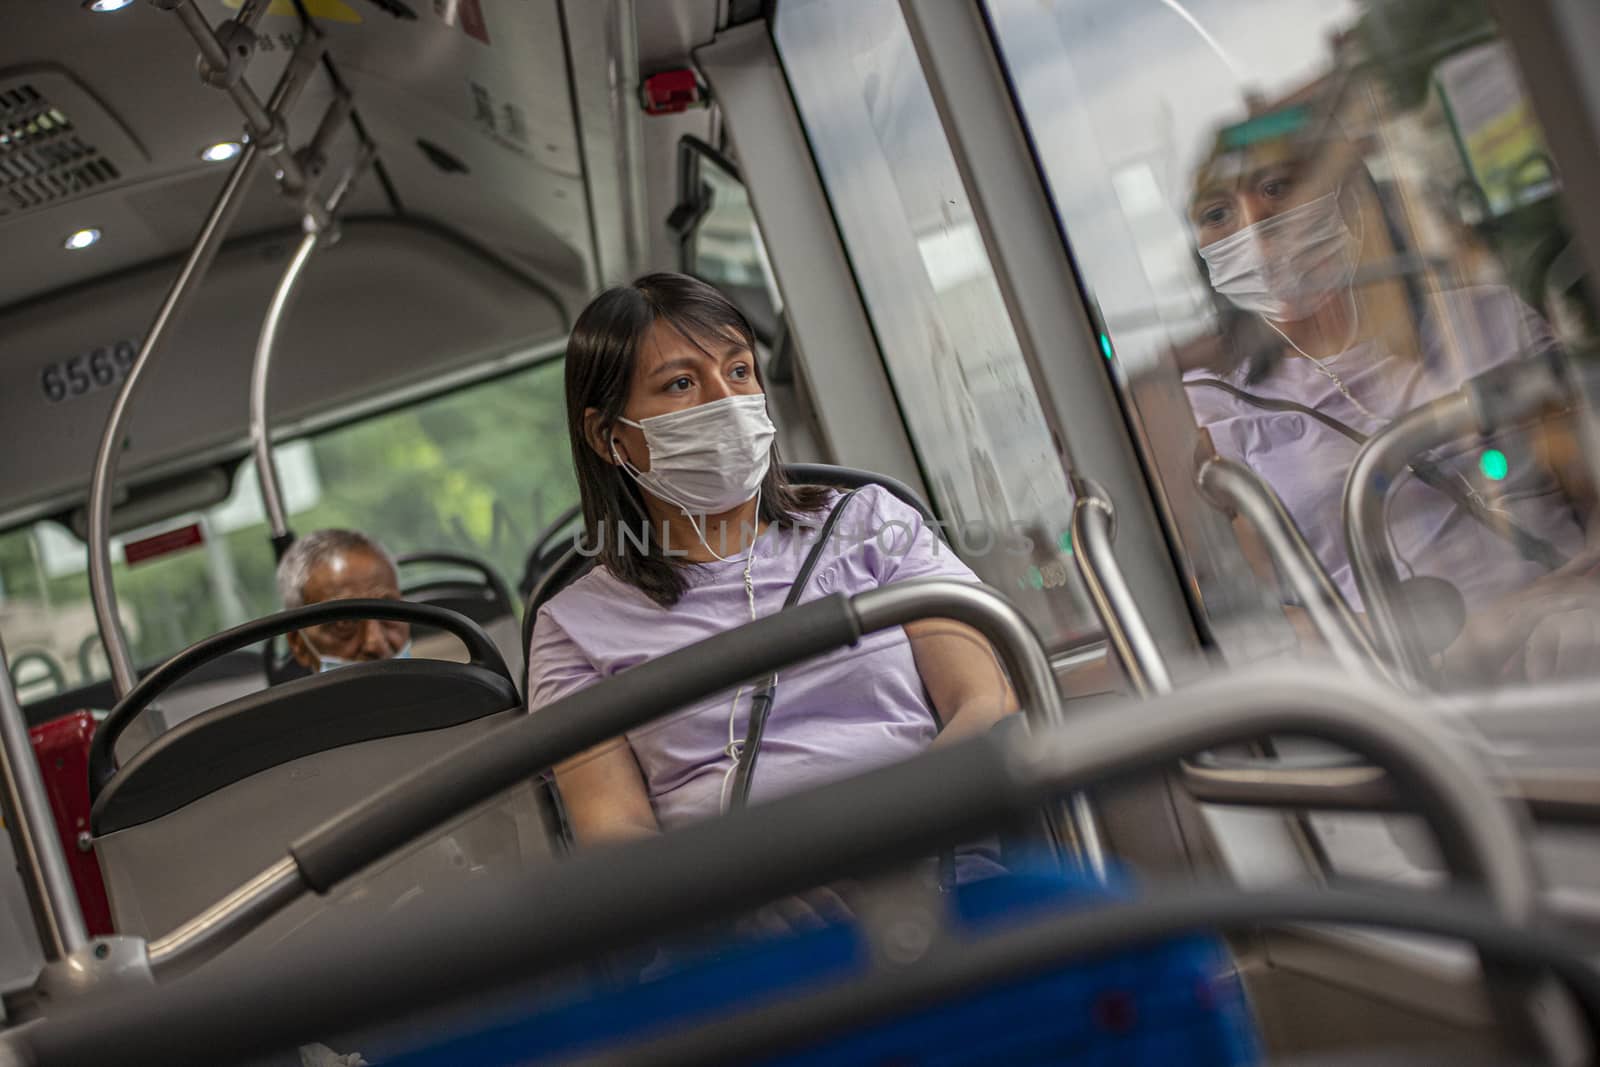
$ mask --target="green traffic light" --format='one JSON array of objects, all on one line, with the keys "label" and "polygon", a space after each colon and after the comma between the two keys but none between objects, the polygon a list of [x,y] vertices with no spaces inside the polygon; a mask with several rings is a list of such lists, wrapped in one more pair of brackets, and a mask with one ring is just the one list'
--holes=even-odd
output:
[{"label": "green traffic light", "polygon": [[1099,337],[1100,345],[1105,358],[1109,360],[1113,359],[1113,349],[1108,333],[1100,332]]}]

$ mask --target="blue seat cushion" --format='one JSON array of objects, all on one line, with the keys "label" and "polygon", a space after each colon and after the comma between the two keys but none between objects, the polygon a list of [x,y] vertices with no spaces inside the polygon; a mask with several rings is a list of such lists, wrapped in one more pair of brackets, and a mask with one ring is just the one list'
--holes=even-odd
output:
[{"label": "blue seat cushion", "polygon": [[[1083,1067],[1243,1067],[1260,1061],[1252,1020],[1227,954],[1213,937],[1193,936],[1071,963],[1044,975],[990,986],[947,1003],[929,1005],[760,1062],[769,1067],[808,1067],[822,1064],[867,1067],[947,1067],[994,1063]],[[869,949],[859,927],[844,924],[779,938],[740,938],[692,950],[659,978],[616,991],[579,990],[381,1062],[408,1067],[449,1064],[535,1064],[576,1054],[599,1052],[862,976],[870,967]],[[1032,917],[1125,893],[1052,872],[1013,874],[960,886],[950,895],[952,917],[958,928],[975,935]]]}]

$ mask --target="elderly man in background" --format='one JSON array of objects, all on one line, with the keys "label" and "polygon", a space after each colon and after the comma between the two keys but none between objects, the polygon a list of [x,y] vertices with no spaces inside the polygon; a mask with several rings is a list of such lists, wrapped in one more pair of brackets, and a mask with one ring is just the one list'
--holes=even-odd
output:
[{"label": "elderly man in background", "polygon": [[[353,530],[323,529],[298,538],[281,560],[277,572],[277,588],[285,609],[334,600],[368,598],[401,600],[396,564],[386,549],[374,539]],[[366,619],[345,619],[313,626],[289,634],[286,641],[295,659],[313,672],[326,671],[357,662],[409,657],[411,648],[410,627],[407,623]]]}]

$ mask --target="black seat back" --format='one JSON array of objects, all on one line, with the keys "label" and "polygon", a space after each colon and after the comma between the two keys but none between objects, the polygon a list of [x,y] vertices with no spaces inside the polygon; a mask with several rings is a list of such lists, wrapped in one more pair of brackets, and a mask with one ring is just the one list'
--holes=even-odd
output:
[{"label": "black seat back", "polygon": [[[525,713],[516,684],[494,644],[472,620],[437,607],[390,600],[332,601],[286,611],[209,638],[155,670],[118,704],[97,732],[91,747],[91,829],[118,931],[150,937],[169,931],[283,856],[298,838],[398,779]],[[511,873],[548,858],[559,828],[546,795],[531,782],[518,785],[362,873],[336,898],[306,899],[266,922],[248,937],[262,947],[288,937],[315,937],[353,910],[386,912],[433,888],[498,872]],[[285,683],[214,706],[161,735],[116,767],[113,754],[117,736],[157,697],[199,666],[271,635],[344,618],[378,618],[448,631],[468,647],[468,664],[418,659],[368,661]]]}]

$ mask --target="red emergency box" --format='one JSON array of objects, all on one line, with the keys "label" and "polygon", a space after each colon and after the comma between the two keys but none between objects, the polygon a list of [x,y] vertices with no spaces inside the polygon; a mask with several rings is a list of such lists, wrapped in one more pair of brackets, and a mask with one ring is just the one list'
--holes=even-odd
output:
[{"label": "red emergency box", "polygon": [[89,711],[79,711],[31,728],[29,732],[88,932],[93,937],[113,934],[109,902],[95,852],[79,844],[88,841],[90,811],[88,766],[90,743],[96,723]]}]

